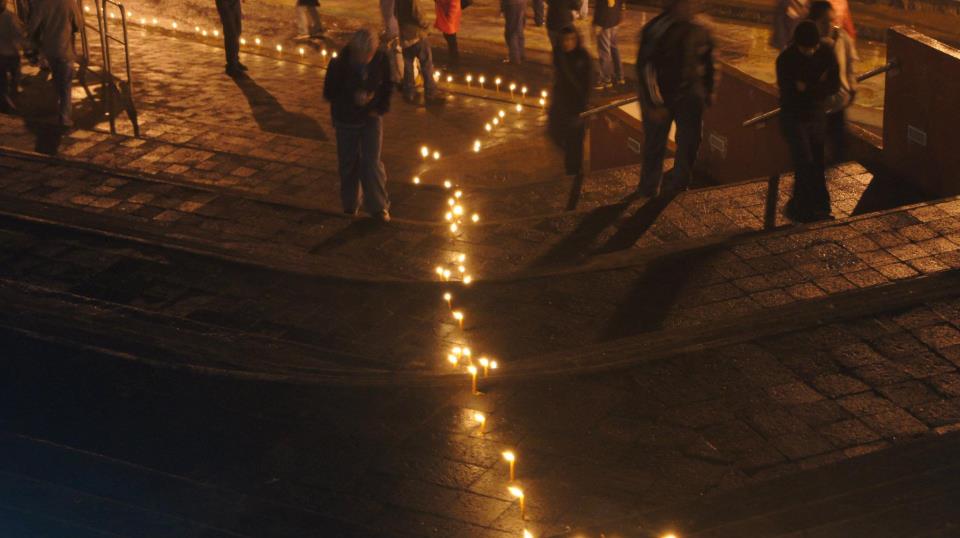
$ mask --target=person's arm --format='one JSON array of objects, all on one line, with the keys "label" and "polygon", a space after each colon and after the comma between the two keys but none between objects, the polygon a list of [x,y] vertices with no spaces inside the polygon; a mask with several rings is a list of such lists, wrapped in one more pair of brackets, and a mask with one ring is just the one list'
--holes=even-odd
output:
[{"label": "person's arm", "polygon": [[779,90],[781,106],[787,103],[795,101],[798,94],[796,75],[794,71],[789,64],[788,58],[784,53],[777,58],[776,65],[777,83]]},{"label": "person's arm", "polygon": [[381,79],[375,102],[372,105],[373,110],[379,115],[383,115],[389,112],[391,99],[395,84],[392,78],[392,74],[389,62],[385,55],[378,55],[378,60],[381,72]]},{"label": "person's arm", "polygon": [[324,99],[331,103],[337,99],[341,92],[343,81],[340,75],[340,62],[343,61],[340,57],[332,60],[328,66],[327,73],[324,80],[323,95]]}]

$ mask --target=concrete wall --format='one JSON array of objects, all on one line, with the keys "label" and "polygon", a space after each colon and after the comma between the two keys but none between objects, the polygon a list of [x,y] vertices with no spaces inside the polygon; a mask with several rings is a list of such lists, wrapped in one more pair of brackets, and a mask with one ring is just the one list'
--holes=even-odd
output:
[{"label": "concrete wall", "polygon": [[883,159],[885,167],[915,184],[929,196],[942,196],[960,194],[960,51],[906,27],[897,27],[888,30],[888,57],[898,60],[898,69],[887,74],[884,114]]}]

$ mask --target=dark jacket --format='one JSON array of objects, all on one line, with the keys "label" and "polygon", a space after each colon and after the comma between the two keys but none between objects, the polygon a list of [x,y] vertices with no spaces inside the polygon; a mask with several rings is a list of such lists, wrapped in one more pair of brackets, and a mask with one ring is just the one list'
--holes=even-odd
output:
[{"label": "dark jacket", "polygon": [[[665,12],[651,20],[641,31],[641,42],[636,63],[640,85],[640,96],[643,104],[672,106],[687,96],[706,100],[713,94],[716,74],[713,55],[714,43],[708,30],[694,20],[672,20],[670,14]],[[652,77],[647,77],[647,69],[651,69]]]},{"label": "dark jacket", "polygon": [[[382,115],[388,112],[394,84],[391,78],[389,62],[384,52],[378,50],[371,61],[365,68],[359,69],[350,60],[350,51],[345,47],[329,64],[323,91],[324,98],[331,103],[331,115],[335,123],[350,125],[362,125],[367,117],[372,114]],[[372,100],[364,106],[358,106],[355,102],[355,93],[361,89],[375,94]]]},{"label": "dark jacket", "polygon": [[321,4],[319,4],[319,0],[297,0],[297,6],[312,6],[317,7]]},{"label": "dark jacket", "polygon": [[603,28],[610,28],[618,26],[621,22],[625,8],[625,4],[624,0],[612,0],[613,5],[611,6],[611,0],[596,0],[594,10],[594,14],[593,25]]},{"label": "dark jacket", "polygon": [[426,16],[420,7],[419,0],[396,0],[395,5],[395,10],[400,32],[401,46],[405,48],[413,45],[428,36],[431,25]]},{"label": "dark jacket", "polygon": [[791,45],[779,55],[776,62],[777,80],[780,93],[780,103],[783,117],[787,119],[812,120],[825,119],[825,101],[840,89],[839,67],[835,55],[829,47],[821,45],[811,57],[804,56],[795,45]]},{"label": "dark jacket", "polygon": [[592,61],[588,53],[581,45],[567,54],[558,46],[554,52],[554,82],[548,114],[550,130],[555,139],[563,139],[563,131],[581,123],[578,115],[587,109],[592,85],[591,79],[593,74]]},{"label": "dark jacket", "polygon": [[583,0],[547,0],[546,28],[551,31],[558,31],[564,27],[573,25],[574,17],[572,12],[581,10]]}]

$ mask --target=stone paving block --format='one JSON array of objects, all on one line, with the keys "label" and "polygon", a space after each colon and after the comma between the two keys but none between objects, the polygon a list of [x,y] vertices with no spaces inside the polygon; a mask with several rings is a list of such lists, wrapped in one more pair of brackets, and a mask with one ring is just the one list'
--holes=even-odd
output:
[{"label": "stone paving block", "polygon": [[890,412],[897,409],[892,402],[877,395],[871,392],[866,392],[859,394],[845,397],[838,400],[838,403],[848,411],[862,418],[862,417],[885,412]]},{"label": "stone paving block", "polygon": [[796,405],[816,402],[825,398],[805,383],[790,383],[771,387],[767,391],[771,398],[784,405]]},{"label": "stone paving block", "polygon": [[910,413],[918,418],[931,428],[960,424],[960,397],[947,400],[944,399],[931,401],[918,405],[909,407]]},{"label": "stone paving block", "polygon": [[834,398],[863,392],[870,389],[867,385],[856,379],[840,373],[824,375],[811,379],[810,383],[820,392],[832,398]]},{"label": "stone paving block", "polygon": [[899,437],[917,435],[927,432],[928,428],[921,422],[907,412],[899,408],[894,408],[863,416],[860,418],[870,427],[885,438]]}]

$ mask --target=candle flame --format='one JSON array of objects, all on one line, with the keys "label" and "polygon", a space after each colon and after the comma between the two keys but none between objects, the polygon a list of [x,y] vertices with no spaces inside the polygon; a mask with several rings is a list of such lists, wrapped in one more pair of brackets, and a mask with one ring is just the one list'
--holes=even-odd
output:
[{"label": "candle flame", "polygon": [[463,194],[461,190],[456,190],[454,193],[454,197],[458,199],[462,197]]},{"label": "candle flame", "polygon": [[504,118],[506,113],[505,112],[504,110],[499,110],[498,113],[499,118]]},{"label": "candle flame", "polygon": [[514,462],[516,459],[515,453],[511,451],[503,451],[502,455],[504,459],[505,460],[509,462]]},{"label": "candle flame", "polygon": [[492,360],[490,363],[490,369],[497,369],[498,367],[498,363],[496,360]]},{"label": "candle flame", "polygon": [[472,282],[472,276],[468,275],[465,275],[463,278],[463,284],[466,285],[470,285]]},{"label": "candle flame", "polygon": [[477,223],[480,219],[479,215],[475,213],[474,213],[471,218],[472,222]]},{"label": "candle flame", "polygon": [[477,370],[476,366],[471,365],[467,367],[468,372],[472,375],[476,375],[477,374]]},{"label": "candle flame", "polygon": [[490,360],[485,357],[481,357],[478,361],[481,366],[485,368],[489,368],[489,361]]},{"label": "candle flame", "polygon": [[415,176],[412,181],[414,185],[415,184],[420,184],[421,180],[419,176]]},{"label": "candle flame", "polygon": [[466,259],[466,255],[462,253],[458,255],[457,260],[461,263],[465,262]]},{"label": "candle flame", "polygon": [[507,489],[511,495],[521,500],[524,496],[524,492],[519,488],[515,486],[509,486]]},{"label": "candle flame", "polygon": [[447,357],[448,362],[455,366],[458,364],[459,359],[453,354],[448,354]]},{"label": "candle flame", "polygon": [[472,353],[472,350],[468,347],[464,347],[463,350],[463,355],[468,358],[471,357]]},{"label": "candle flame", "polygon": [[445,180],[443,184],[445,189],[449,189],[453,186],[452,182],[448,179],[449,180]]},{"label": "candle flame", "polygon": [[421,156],[425,158],[429,156],[429,149],[428,147],[424,145],[420,149]]},{"label": "candle flame", "polygon": [[440,151],[434,151],[433,154],[433,159],[435,160],[439,160],[441,156],[439,152]]}]

